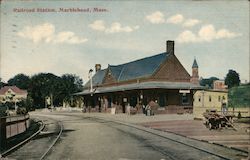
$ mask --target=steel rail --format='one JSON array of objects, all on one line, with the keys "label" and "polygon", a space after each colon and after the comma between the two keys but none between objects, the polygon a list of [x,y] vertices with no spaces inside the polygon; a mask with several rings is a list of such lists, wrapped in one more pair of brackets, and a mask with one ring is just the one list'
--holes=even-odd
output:
[{"label": "steel rail", "polygon": [[[40,160],[44,159],[48,153],[49,153],[52,148],[56,143],[60,137],[62,133],[63,129],[63,126],[61,121],[57,121],[60,127],[60,131],[56,138],[49,147],[43,155],[41,156]],[[52,119],[51,117],[50,119]]]}]

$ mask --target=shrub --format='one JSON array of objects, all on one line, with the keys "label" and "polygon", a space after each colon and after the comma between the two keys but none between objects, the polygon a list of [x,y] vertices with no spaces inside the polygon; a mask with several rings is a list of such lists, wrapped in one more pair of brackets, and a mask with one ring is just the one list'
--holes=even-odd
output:
[{"label": "shrub", "polygon": [[3,104],[0,103],[0,117],[3,117],[7,116],[6,109],[7,111],[7,107]]},{"label": "shrub", "polygon": [[23,114],[27,114],[29,112],[25,109],[27,108],[22,107],[18,107],[16,113],[16,114],[20,114],[18,115]]}]

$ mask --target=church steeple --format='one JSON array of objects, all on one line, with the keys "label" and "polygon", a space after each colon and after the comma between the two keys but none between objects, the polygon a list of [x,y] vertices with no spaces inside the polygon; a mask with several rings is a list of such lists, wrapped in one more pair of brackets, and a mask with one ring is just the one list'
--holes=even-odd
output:
[{"label": "church steeple", "polygon": [[193,63],[192,68],[198,68],[198,64],[197,63],[196,58],[194,58],[194,62]]},{"label": "church steeple", "polygon": [[199,78],[198,69],[198,65],[195,57],[193,62],[192,69],[192,76],[190,80],[191,83],[196,84],[198,85],[199,83]]}]

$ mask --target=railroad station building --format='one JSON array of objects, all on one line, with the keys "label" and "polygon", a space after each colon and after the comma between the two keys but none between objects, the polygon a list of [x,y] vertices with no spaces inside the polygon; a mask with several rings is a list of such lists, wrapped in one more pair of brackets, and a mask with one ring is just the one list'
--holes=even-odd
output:
[{"label": "railroad station building", "polygon": [[[96,64],[95,67],[95,73],[85,85],[83,91],[75,94],[74,95],[83,97],[84,101],[84,106],[92,112],[110,112],[112,108],[116,108],[116,113],[126,113],[126,106],[131,106],[131,110],[137,113],[143,112],[142,111],[143,106],[150,105],[155,114],[165,113],[192,112],[193,108],[193,95],[196,90],[202,88],[199,84],[198,63],[194,60],[192,68],[192,74],[191,76],[183,66],[176,56],[174,50],[174,41],[166,41],[166,51],[162,53],[130,62],[118,65],[108,65],[106,69],[101,69],[101,64]],[[94,72],[90,69],[90,73]]]}]

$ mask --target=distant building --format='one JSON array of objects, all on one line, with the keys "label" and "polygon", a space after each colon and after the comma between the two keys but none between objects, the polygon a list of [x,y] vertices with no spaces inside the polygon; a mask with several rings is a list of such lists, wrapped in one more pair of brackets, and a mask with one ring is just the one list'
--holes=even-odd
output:
[{"label": "distant building", "polygon": [[22,90],[15,86],[4,86],[4,87],[0,89],[0,101],[1,103],[10,102],[18,102],[22,100],[27,98],[27,94],[28,94],[26,90]]},{"label": "distant building", "polygon": [[[96,64],[96,72],[92,79],[85,84],[83,91],[75,94],[84,98],[84,103],[87,108],[91,108],[92,111],[110,112],[111,108],[116,108],[116,112],[125,113],[126,111],[126,106],[130,106],[137,109],[137,111],[141,111],[142,106],[147,106],[148,104],[155,109],[155,113],[172,113],[189,111],[192,112],[193,104],[193,92],[198,89],[202,88],[199,84],[198,65],[195,58],[192,69],[192,75],[191,77],[175,55],[174,50],[174,41],[167,41],[167,47],[166,52],[119,65],[109,65],[107,69],[102,69],[100,64]],[[90,73],[94,71],[91,69]]]},{"label": "distant building", "polygon": [[190,80],[191,83],[196,84],[198,85],[199,83],[199,78],[198,69],[198,65],[196,60],[195,58],[192,66],[192,76]]},{"label": "distant building", "polygon": [[216,90],[227,90],[228,86],[226,84],[225,86],[225,81],[223,80],[215,80],[213,83],[213,89]]},{"label": "distant building", "polygon": [[195,118],[202,118],[203,120],[203,113],[207,111],[205,110],[215,110],[221,112],[221,111],[225,111],[228,107],[228,93],[227,91],[211,90],[200,90],[196,91],[193,97],[194,97],[193,106],[193,114]]}]

